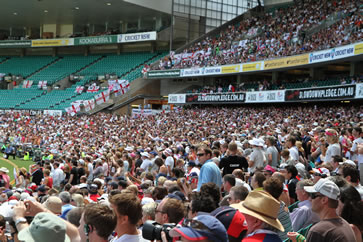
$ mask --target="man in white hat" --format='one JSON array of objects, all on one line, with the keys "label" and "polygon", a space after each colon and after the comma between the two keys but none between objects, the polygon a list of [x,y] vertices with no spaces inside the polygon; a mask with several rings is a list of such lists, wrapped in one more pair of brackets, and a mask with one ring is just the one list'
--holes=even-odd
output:
[{"label": "man in white hat", "polygon": [[327,179],[321,179],[313,186],[305,186],[304,189],[306,192],[310,193],[311,197],[312,205],[312,211],[318,214],[320,218],[320,222],[311,227],[307,236],[307,241],[325,241],[329,242],[334,241],[356,241],[354,233],[347,221],[337,215],[336,210],[338,206],[340,193],[339,187],[333,182]]},{"label": "man in white hat", "polygon": [[267,241],[274,242],[281,241],[277,233],[279,231],[284,231],[284,227],[278,219],[278,216],[280,208],[280,202],[278,201],[268,193],[264,191],[253,191],[248,194],[244,202],[239,203],[230,205],[230,206],[239,210],[245,216],[248,228],[247,235],[243,240],[243,242],[255,241]]},{"label": "man in white hat", "polygon": [[256,168],[259,167],[264,167],[265,161],[266,163],[266,159],[263,149],[262,151],[263,144],[260,139],[254,138],[253,139],[249,141],[249,143],[253,148],[253,150],[251,154],[247,158],[250,170],[250,172],[255,172]]},{"label": "man in white hat", "polygon": [[140,167],[143,171],[149,171],[149,168],[152,167],[153,163],[152,162],[149,158],[150,158],[150,156],[148,152],[141,152],[141,158],[143,161]]}]

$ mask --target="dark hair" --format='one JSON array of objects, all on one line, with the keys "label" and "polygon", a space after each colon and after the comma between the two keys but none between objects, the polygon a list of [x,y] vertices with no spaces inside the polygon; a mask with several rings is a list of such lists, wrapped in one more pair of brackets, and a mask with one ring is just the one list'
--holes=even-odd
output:
[{"label": "dark hair", "polygon": [[259,188],[260,187],[263,187],[263,183],[266,179],[265,175],[261,172],[256,172],[254,175],[254,179],[257,183]]},{"label": "dark hair", "polygon": [[292,174],[292,178],[295,178],[298,174],[298,172],[295,166],[293,165],[289,165],[284,168],[288,171],[287,172]]},{"label": "dark hair", "polygon": [[220,198],[221,198],[220,189],[215,183],[209,182],[203,184],[200,189],[200,192],[202,196],[211,196],[213,199],[217,207],[219,206]]},{"label": "dark hair", "polygon": [[288,139],[289,143],[290,141],[293,146],[294,146],[296,142],[296,138],[295,137],[290,135],[290,137]]},{"label": "dark hair", "polygon": [[172,169],[172,174],[173,172],[176,178],[180,178],[184,177],[184,171],[181,169],[177,167],[176,167]]},{"label": "dark hair", "polygon": [[333,161],[333,162],[338,163],[344,162],[343,161],[343,160],[342,156],[338,155],[334,155],[333,157],[332,155]]},{"label": "dark hair", "polygon": [[120,186],[124,189],[127,188],[127,182],[125,180],[121,180],[118,182],[118,186]]},{"label": "dark hair", "polygon": [[341,193],[340,194],[340,201],[344,204],[343,208],[341,212],[341,217],[345,219],[348,223],[356,225],[359,229],[361,232],[363,229],[363,202],[361,201],[361,197],[358,191],[351,185],[346,185],[340,189]]},{"label": "dark hair", "polygon": [[137,224],[142,217],[142,209],[141,204],[139,198],[132,193],[121,193],[110,197],[109,202],[114,205],[118,214],[128,216],[128,220],[130,224],[134,225],[138,225]]},{"label": "dark hair", "polygon": [[181,191],[180,187],[178,185],[175,185],[171,186],[168,190],[168,192],[169,194],[174,192],[177,191]]},{"label": "dark hair", "polygon": [[166,188],[164,187],[155,187],[152,193],[152,198],[155,200],[161,200],[166,196],[168,195],[168,192]]},{"label": "dark hair", "polygon": [[275,199],[279,200],[279,198],[283,191],[283,184],[280,180],[279,178],[275,177],[271,177],[269,178],[263,182],[263,186],[264,190],[272,195]]},{"label": "dark hair", "polygon": [[202,146],[197,149],[199,150],[203,150],[206,155],[208,155],[209,154],[212,158],[212,151],[209,147],[205,146]]},{"label": "dark hair", "polygon": [[208,195],[207,196],[203,196],[200,192],[193,192],[191,196],[191,208],[193,213],[200,212],[204,212],[209,213],[215,210],[217,207],[212,197]]},{"label": "dark hair", "polygon": [[348,176],[350,176],[350,181],[355,183],[359,181],[359,173],[358,168],[357,170],[355,166],[348,164],[344,164],[342,165],[342,169],[343,177],[346,178]]},{"label": "dark hair", "polygon": [[156,158],[158,159],[155,159],[154,163],[159,167],[163,165],[164,163],[162,159],[160,158]]},{"label": "dark hair", "polygon": [[84,223],[92,227],[101,238],[107,239],[112,233],[116,226],[117,222],[117,218],[115,212],[107,206],[100,204],[89,204],[85,207],[84,214]]},{"label": "dark hair", "polygon": [[224,183],[225,182],[228,182],[232,187],[235,186],[236,182],[236,179],[234,175],[230,174],[226,174],[223,178]]}]

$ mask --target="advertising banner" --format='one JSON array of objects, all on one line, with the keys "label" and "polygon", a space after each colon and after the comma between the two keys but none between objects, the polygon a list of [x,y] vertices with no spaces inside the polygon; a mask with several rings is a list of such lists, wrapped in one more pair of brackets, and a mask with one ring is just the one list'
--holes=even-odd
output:
[{"label": "advertising banner", "polygon": [[255,71],[262,70],[263,66],[263,63],[261,62],[256,62],[248,64],[243,64],[242,67],[242,72]]},{"label": "advertising banner", "polygon": [[62,110],[44,110],[43,114],[45,115],[54,116],[62,116],[62,112],[63,114]]},{"label": "advertising banner", "polygon": [[360,44],[356,44],[354,48],[354,55],[356,55],[363,54],[363,43],[358,43]]},{"label": "advertising banner", "polygon": [[309,55],[307,54],[303,54],[305,55],[294,56],[282,58],[271,60],[264,61],[264,70],[273,69],[283,68],[287,67],[291,67],[301,65],[309,64]]},{"label": "advertising banner", "polygon": [[154,30],[153,32],[147,32],[128,34],[123,34],[117,35],[117,42],[120,43],[136,42],[145,41],[149,41],[156,40],[157,38],[157,34]]},{"label": "advertising banner", "polygon": [[245,93],[201,93],[197,94],[186,94],[186,103],[243,103],[245,100]]},{"label": "advertising banner", "polygon": [[132,109],[132,117],[134,118],[142,116],[148,116],[153,115],[156,113],[151,109]]},{"label": "advertising banner", "polygon": [[286,90],[285,96],[285,100],[287,101],[291,101],[314,100],[324,100],[337,99],[354,98],[355,96],[355,85],[346,85],[342,86],[339,86],[319,88],[309,88],[297,90]]},{"label": "advertising banner", "polygon": [[240,69],[241,65],[234,65],[230,66],[222,66],[222,74],[235,73],[241,72],[240,71]]},{"label": "advertising banner", "polygon": [[66,46],[73,46],[74,44],[74,39],[72,38],[68,38],[70,39],[46,39],[32,40],[31,45],[33,47],[49,47]]},{"label": "advertising banner", "polygon": [[355,98],[359,99],[363,98],[363,83],[358,83],[360,84],[356,84],[356,94]]},{"label": "advertising banner", "polygon": [[246,103],[267,103],[272,102],[270,103],[277,102],[284,102],[285,100],[285,90],[278,90],[274,91],[265,91],[247,92],[246,95]]},{"label": "advertising banner", "polygon": [[309,62],[310,64],[315,63],[330,61],[343,58],[349,57],[354,55],[355,54],[354,45],[348,45],[346,46],[337,47],[335,48],[321,51],[315,52],[309,54]]},{"label": "advertising banner", "polygon": [[147,77],[150,78],[165,78],[176,77],[180,77],[180,70],[163,70],[161,71],[150,71],[147,73]]},{"label": "advertising banner", "polygon": [[29,40],[18,40],[16,41],[0,41],[0,48],[24,48],[31,47],[31,41]]},{"label": "advertising banner", "polygon": [[74,45],[89,45],[108,44],[116,44],[117,42],[117,35],[111,35],[109,36],[99,36],[91,37],[75,38],[74,41]]},{"label": "advertising banner", "polygon": [[168,97],[168,103],[171,104],[184,104],[186,101],[186,94],[169,94]]}]

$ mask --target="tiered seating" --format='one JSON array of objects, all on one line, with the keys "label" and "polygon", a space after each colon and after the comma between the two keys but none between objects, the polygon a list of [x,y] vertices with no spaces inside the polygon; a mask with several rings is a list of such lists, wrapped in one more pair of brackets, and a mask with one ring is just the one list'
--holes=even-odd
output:
[{"label": "tiered seating", "polygon": [[51,85],[58,81],[63,79],[68,76],[80,70],[91,63],[101,57],[99,56],[64,56],[58,61],[52,65],[35,74],[35,75],[30,77],[29,79],[34,81],[34,84],[36,84],[40,81],[44,80],[48,81],[48,85]]},{"label": "tiered seating", "polygon": [[24,77],[25,78],[32,74],[33,73],[49,64],[53,61],[57,59],[56,57],[44,56],[28,56],[26,57],[12,57],[4,63],[0,64],[0,73],[4,73],[7,74],[11,73],[13,75],[20,75]]},{"label": "tiered seating", "polygon": [[[59,110],[63,110],[68,107],[70,107],[72,102],[74,102],[78,100],[88,100],[94,97],[94,96],[99,93],[88,93],[84,92],[75,96],[74,96],[68,100],[64,100],[66,101],[61,103],[57,105],[50,109]],[[73,91],[74,93],[74,88]]]},{"label": "tiered seating", "polygon": [[119,76],[119,77],[123,76],[129,72],[134,68],[144,63],[157,54],[151,53],[141,52],[139,53],[127,53],[119,55],[109,55],[105,58],[86,69],[80,72],[79,74],[84,75],[96,75],[115,74]]},{"label": "tiered seating", "polygon": [[16,105],[20,104],[38,96],[42,94],[42,90],[21,89],[18,89],[14,90],[0,90],[0,107],[1,109],[5,109],[16,108]]},{"label": "tiered seating", "polygon": [[41,97],[26,103],[25,104],[20,106],[19,109],[33,109],[37,110],[48,109],[52,106],[76,95],[76,93],[74,93],[74,89],[68,89],[64,90],[54,90],[45,95]]}]

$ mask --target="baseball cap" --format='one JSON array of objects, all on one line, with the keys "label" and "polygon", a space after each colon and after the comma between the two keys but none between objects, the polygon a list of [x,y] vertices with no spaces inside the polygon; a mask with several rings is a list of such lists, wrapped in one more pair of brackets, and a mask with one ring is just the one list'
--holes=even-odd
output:
[{"label": "baseball cap", "polygon": [[227,231],[227,234],[235,238],[240,238],[241,234],[243,231],[247,231],[247,224],[244,215],[236,209],[228,206],[222,206],[211,212],[210,215],[211,215],[217,218],[224,226]]},{"label": "baseball cap", "polygon": [[190,160],[187,164],[187,166],[194,167],[196,166],[195,162],[191,161]]},{"label": "baseball cap", "polygon": [[45,185],[42,185],[38,187],[37,190],[37,191],[42,192],[46,192],[46,188]]},{"label": "baseball cap", "polygon": [[316,193],[318,192],[325,196],[334,200],[338,200],[338,198],[340,195],[340,191],[338,186],[333,182],[328,179],[324,178],[322,178],[313,186],[305,186],[304,189],[306,192],[311,193]]},{"label": "baseball cap", "polygon": [[177,227],[171,230],[168,234],[172,237],[178,237],[180,236],[189,240],[195,241],[198,240],[206,240],[218,242],[228,241],[227,231],[224,226],[219,220],[214,217],[210,215],[206,215],[202,214],[204,215],[199,215],[195,217],[191,220],[185,219],[183,222],[182,227]]},{"label": "baseball cap", "polygon": [[20,241],[35,242],[48,242],[51,237],[51,242],[70,242],[70,238],[66,234],[66,225],[64,221],[56,215],[49,213],[45,212],[41,212],[36,215],[33,220],[28,227],[24,229],[19,232],[18,237]]}]

